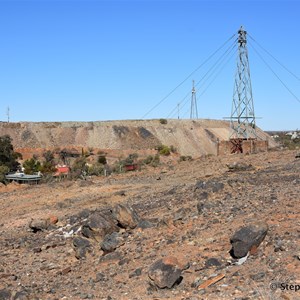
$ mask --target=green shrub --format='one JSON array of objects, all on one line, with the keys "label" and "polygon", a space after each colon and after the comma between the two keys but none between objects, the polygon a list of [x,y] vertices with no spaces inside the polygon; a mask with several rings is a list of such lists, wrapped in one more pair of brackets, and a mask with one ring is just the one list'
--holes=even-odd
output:
[{"label": "green shrub", "polygon": [[[44,156],[45,161],[43,161],[41,167],[40,166],[40,171],[44,174],[51,174],[55,172],[56,171],[54,155],[54,152],[47,150],[49,151],[47,151],[43,153],[43,158]],[[37,158],[33,157],[33,158],[37,160]]]},{"label": "green shrub", "polygon": [[87,174],[88,170],[87,161],[86,162],[86,157],[82,156],[80,157],[75,159],[74,163],[73,164],[71,169],[72,173],[73,176],[74,174],[74,177],[80,176],[80,174]]},{"label": "green shrub", "polygon": [[0,165],[0,182],[5,183],[6,181],[5,175],[9,172],[9,167],[8,167],[4,165]]},{"label": "green shrub", "polygon": [[148,155],[143,161],[144,164],[154,166],[152,167],[156,167],[158,166],[160,162],[160,158],[158,154],[154,155],[155,156],[151,155]]},{"label": "green shrub", "polygon": [[165,145],[161,145],[158,150],[159,152],[159,154],[166,156],[170,155],[171,152],[170,147],[169,147]]},{"label": "green shrub", "polygon": [[34,157],[30,158],[32,159],[28,159],[24,161],[23,165],[24,169],[24,173],[27,174],[31,175],[40,171],[41,171],[41,163]]},{"label": "green shrub", "polygon": [[98,162],[99,163],[94,164],[88,168],[88,171],[89,175],[93,175],[97,176],[104,175],[104,166],[103,164]]},{"label": "green shrub", "polygon": [[55,172],[56,170],[56,168],[54,164],[50,162],[45,161],[45,163],[44,161],[40,167],[40,171],[44,174],[51,174]]},{"label": "green shrub", "polygon": [[148,155],[143,161],[143,163],[147,165],[151,164],[152,160],[153,162],[154,157],[152,155]]},{"label": "green shrub", "polygon": [[167,119],[160,118],[162,119],[159,119],[160,124],[167,124],[168,123]]}]

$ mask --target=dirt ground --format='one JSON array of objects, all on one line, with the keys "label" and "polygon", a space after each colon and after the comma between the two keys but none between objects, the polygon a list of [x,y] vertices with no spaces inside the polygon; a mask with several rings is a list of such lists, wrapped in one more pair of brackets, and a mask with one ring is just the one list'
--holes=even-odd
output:
[{"label": "dirt ground", "polygon": [[[300,188],[300,159],[295,157],[298,151],[272,151],[251,155],[211,156],[195,160],[106,177],[94,177],[88,180],[54,182],[32,186],[13,184],[0,187],[0,299],[129,299],[183,299],[187,300],[206,299],[300,299],[300,290],[294,291],[300,283],[300,210],[299,202]],[[81,221],[97,210],[108,211],[120,202],[132,207],[141,219],[152,226],[120,229],[122,241],[115,250],[108,253],[101,250],[99,240],[89,239],[90,247],[86,255],[78,258],[74,244],[74,239],[83,235],[78,229]],[[251,254],[243,264],[237,266],[229,253],[231,247],[230,238],[241,226],[266,222],[269,228],[267,235],[255,253]],[[185,267],[182,271],[182,280],[170,288],[159,288],[152,283],[148,274],[150,266],[157,260],[174,255]],[[28,224],[32,220],[44,220],[50,217],[58,217],[58,222],[43,230],[31,231]],[[230,172],[228,166],[233,163],[242,164],[246,169],[234,169]],[[198,287],[217,277],[223,278],[203,289]],[[202,209],[196,209],[200,201]]]}]

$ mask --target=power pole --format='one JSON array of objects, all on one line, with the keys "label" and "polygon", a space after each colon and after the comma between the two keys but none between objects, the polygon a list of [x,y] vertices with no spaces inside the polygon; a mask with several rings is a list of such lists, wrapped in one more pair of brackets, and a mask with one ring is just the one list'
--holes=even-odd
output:
[{"label": "power pole", "polygon": [[7,116],[7,121],[9,124],[10,120],[10,109],[8,105],[6,114]]},{"label": "power pole", "polygon": [[254,107],[250,74],[247,45],[247,32],[241,26],[238,32],[238,48],[237,67],[235,77],[233,97],[232,108],[230,120],[231,127],[232,131],[230,135],[230,139],[237,139],[244,140],[253,139],[257,137],[256,133],[256,129]]},{"label": "power pole", "polygon": [[193,79],[192,93],[191,100],[191,104],[190,119],[198,119],[197,101],[196,98],[196,92],[194,84],[194,80]]}]

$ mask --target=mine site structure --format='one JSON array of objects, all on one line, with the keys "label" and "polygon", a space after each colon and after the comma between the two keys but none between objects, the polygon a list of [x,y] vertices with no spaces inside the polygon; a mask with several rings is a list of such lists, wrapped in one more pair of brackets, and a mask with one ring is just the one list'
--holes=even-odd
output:
[{"label": "mine site structure", "polygon": [[[217,149],[217,153],[221,154],[238,153],[250,153],[260,151],[267,151],[269,140],[261,134],[261,130],[257,127],[256,122],[258,118],[255,113],[250,72],[248,52],[249,45],[257,56],[288,92],[299,104],[300,99],[279,76],[264,57],[266,55],[281,68],[300,83],[300,78],[286,67],[267,50],[262,46],[241,26],[238,30],[214,51],[195,69],[147,112],[141,117],[143,119],[165,102],[172,97],[178,103],[165,118],[167,119],[178,118],[180,114],[182,119],[189,117],[189,119],[195,120],[199,118],[196,95],[202,99],[200,109],[200,119],[204,114],[206,109],[205,105],[209,100],[202,97],[232,60],[236,57],[236,66],[234,74],[234,85],[233,94],[226,96],[226,99],[231,99],[230,104],[225,104],[225,107],[231,108],[230,116],[223,118],[228,120],[228,132],[226,138],[222,137],[216,141]],[[192,91],[189,83],[192,77],[196,79],[200,74],[200,76],[197,80],[193,80]],[[222,102],[216,103],[216,108],[219,109]],[[227,81],[225,87],[229,86]]]},{"label": "mine site structure", "polygon": [[248,55],[247,42],[247,34],[242,25],[238,31],[238,45],[237,66],[235,76],[234,86],[230,124],[231,130],[229,139],[230,143],[231,153],[243,153],[243,142],[245,141],[252,140],[252,144],[254,144],[257,138],[253,96],[252,89]]},{"label": "mine site structure", "polygon": [[192,86],[192,91],[191,102],[190,119],[198,119],[198,115],[197,100],[196,95],[195,82],[193,79]]},{"label": "mine site structure", "polygon": [[233,98],[232,104],[232,108],[230,120],[232,132],[231,131],[230,139],[246,139],[257,138],[256,131],[256,127],[254,107],[249,62],[248,58],[247,41],[247,32],[241,27],[238,32],[239,35],[238,40],[238,50],[237,67],[235,76]]}]

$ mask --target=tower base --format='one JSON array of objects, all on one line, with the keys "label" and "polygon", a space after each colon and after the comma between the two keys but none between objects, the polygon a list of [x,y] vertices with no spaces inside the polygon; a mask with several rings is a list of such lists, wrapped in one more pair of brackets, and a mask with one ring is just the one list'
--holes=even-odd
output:
[{"label": "tower base", "polygon": [[231,139],[228,141],[220,141],[218,144],[218,155],[235,154],[241,153],[246,154],[256,153],[260,152],[264,152],[268,151],[268,141],[263,141],[255,139],[249,139],[233,138],[235,139]]}]

